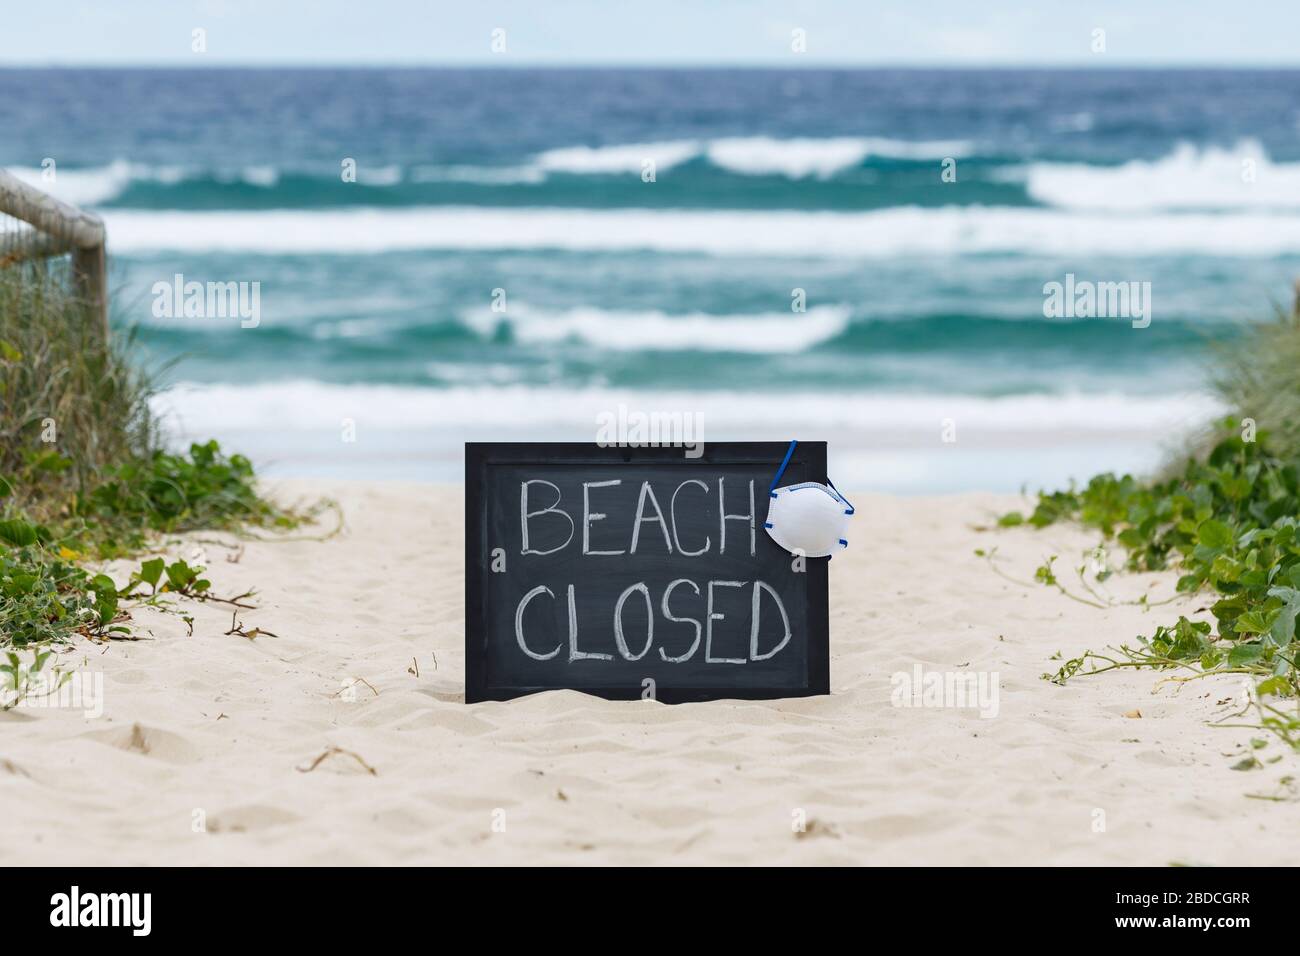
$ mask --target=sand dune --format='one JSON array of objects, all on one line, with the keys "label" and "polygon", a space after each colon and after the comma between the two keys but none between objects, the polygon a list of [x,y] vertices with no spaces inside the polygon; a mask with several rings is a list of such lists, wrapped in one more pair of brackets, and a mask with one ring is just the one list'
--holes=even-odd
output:
[{"label": "sand dune", "polygon": [[[136,621],[153,639],[102,646],[82,643],[60,656],[61,665],[103,675],[103,716],[92,719],[73,709],[17,709],[0,715],[0,863],[171,864],[601,863],[1192,864],[1293,863],[1300,827],[1293,803],[1247,799],[1248,793],[1296,797],[1280,781],[1300,764],[1292,753],[1258,771],[1233,771],[1253,734],[1206,725],[1242,707],[1242,685],[1230,676],[1172,686],[1149,673],[1108,674],[1059,687],[1040,679],[1054,654],[1126,640],[1199,605],[1098,610],[997,577],[972,550],[997,544],[1006,571],[1026,578],[1046,554],[1059,554],[1066,566],[1095,540],[1077,529],[975,531],[996,511],[1021,502],[988,496],[900,499],[854,495],[873,544],[849,550],[831,565],[832,696],[814,699],[696,704],[611,703],[567,691],[469,707],[462,703],[463,655],[462,499],[459,489],[414,484],[293,484],[291,490],[333,494],[343,505],[347,528],[333,540],[252,543],[239,553],[198,534],[172,549],[182,557],[202,548],[219,594],[259,588],[258,607],[238,619],[279,636],[227,636],[232,614],[218,605],[193,606],[193,636],[178,617],[137,609]],[[973,709],[893,706],[891,674],[926,670],[998,673],[998,715],[984,719]],[[1172,575],[1118,578],[1116,593],[1171,594]]]}]

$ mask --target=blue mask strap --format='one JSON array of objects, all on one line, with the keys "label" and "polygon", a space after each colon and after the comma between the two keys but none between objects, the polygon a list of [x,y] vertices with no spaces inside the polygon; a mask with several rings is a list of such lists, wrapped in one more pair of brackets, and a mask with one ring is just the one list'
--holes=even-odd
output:
[{"label": "blue mask strap", "polygon": [[[781,464],[769,488],[769,496],[775,498],[775,489],[787,468],[797,445],[797,440],[792,440]],[[838,490],[828,478],[827,483],[848,506],[844,514],[852,516],[856,509]]]},{"label": "blue mask strap", "polygon": [[781,464],[769,488],[769,497],[776,497],[774,492],[790,461],[797,445],[797,440],[792,440]]},{"label": "blue mask strap", "polygon": [[[849,507],[844,514],[852,516],[855,512],[855,508],[838,490],[828,478],[827,484],[833,489],[848,506]],[[847,542],[841,542],[847,545]]]}]

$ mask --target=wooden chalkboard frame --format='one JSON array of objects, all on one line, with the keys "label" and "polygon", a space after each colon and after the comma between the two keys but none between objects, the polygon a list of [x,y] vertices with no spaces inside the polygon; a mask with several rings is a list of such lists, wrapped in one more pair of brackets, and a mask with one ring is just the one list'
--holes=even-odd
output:
[{"label": "wooden chalkboard frame", "polygon": [[[488,568],[486,495],[489,468],[495,465],[546,464],[584,465],[688,463],[699,466],[767,464],[775,471],[787,451],[788,442],[706,442],[699,458],[685,458],[681,447],[659,446],[636,447],[602,446],[595,443],[465,443],[465,703],[506,700],[558,688],[545,686],[489,686],[487,668],[488,630],[484,583]],[[807,643],[807,686],[798,688],[734,687],[657,687],[655,699],[667,704],[716,700],[749,700],[826,695],[830,693],[829,658],[828,560],[809,558],[806,571],[809,633]],[[826,481],[828,445],[824,442],[799,442],[791,464],[803,466],[808,480]],[[640,699],[640,687],[577,687],[565,688],[612,700]]]}]

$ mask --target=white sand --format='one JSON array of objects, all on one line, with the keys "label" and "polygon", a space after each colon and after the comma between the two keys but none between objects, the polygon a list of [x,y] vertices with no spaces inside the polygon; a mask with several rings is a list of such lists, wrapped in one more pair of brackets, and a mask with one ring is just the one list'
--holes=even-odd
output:
[{"label": "white sand", "polygon": [[[1161,686],[1153,673],[1112,673],[1057,686],[1040,679],[1053,654],[1127,640],[1202,604],[1097,610],[998,578],[972,551],[997,544],[1008,571],[1026,579],[1046,554],[1058,553],[1066,570],[1095,539],[1076,529],[977,532],[971,526],[1020,501],[986,496],[901,499],[860,495],[855,546],[831,564],[832,696],[812,699],[679,705],[606,702],[567,691],[470,707],[463,704],[463,507],[460,489],[384,484],[323,485],[345,508],[347,530],[331,541],[250,544],[236,564],[222,547],[206,545],[215,592],[260,589],[259,609],[239,618],[279,637],[224,636],[232,614],[216,604],[196,607],[193,637],[178,619],[139,609],[135,618],[154,640],[98,646],[82,642],[59,662],[104,674],[104,716],[89,720],[77,709],[16,709],[0,716],[0,863],[171,864],[597,863],[1194,864],[1295,863],[1300,826],[1294,803],[1247,799],[1248,793],[1297,797],[1279,781],[1300,763],[1290,752],[1261,771],[1233,771],[1253,733],[1208,726],[1243,705],[1242,684],[1232,676]],[[999,673],[999,713],[984,720],[973,709],[892,707],[890,677],[920,662],[927,670]],[[1172,593],[1168,576],[1117,579],[1116,594]],[[377,773],[339,753],[302,772],[330,746],[355,752]],[[791,832],[799,809],[810,821],[806,833]],[[504,811],[505,832],[492,830],[497,810]],[[1284,753],[1271,741],[1262,758]]]}]

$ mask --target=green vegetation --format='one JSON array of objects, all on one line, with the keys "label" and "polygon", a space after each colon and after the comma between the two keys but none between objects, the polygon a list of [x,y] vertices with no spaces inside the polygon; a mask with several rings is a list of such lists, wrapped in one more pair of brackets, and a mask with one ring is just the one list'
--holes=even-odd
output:
[{"label": "green vegetation", "polygon": [[1221,348],[1218,353],[1213,383],[1216,391],[1227,407],[1236,410],[1239,418],[1251,418],[1262,429],[1268,431],[1273,452],[1285,461],[1300,462],[1300,386],[1296,372],[1300,362],[1300,282],[1298,282],[1296,303],[1290,314],[1279,314],[1276,321],[1254,326],[1238,344]]},{"label": "green vegetation", "polygon": [[199,529],[233,530],[247,526],[289,529],[299,526],[303,516],[283,510],[256,494],[252,464],[241,455],[224,456],[215,440],[202,444],[192,444],[186,456],[155,450],[147,457],[128,460],[70,503],[71,532],[106,556],[140,549],[148,533],[175,533]]},{"label": "green vegetation", "polygon": [[215,442],[192,445],[186,455],[165,451],[149,408],[150,378],[130,362],[131,337],[108,342],[68,290],[67,276],[56,266],[0,268],[0,647],[29,647],[63,643],[78,635],[98,641],[131,636],[126,602],[143,601],[157,605],[160,592],[197,600],[238,600],[214,598],[201,569],[179,561],[147,560],[123,587],[86,563],[144,552],[163,535],[201,529],[236,531],[249,527],[290,530],[313,516],[281,508],[257,495],[251,463],[239,455],[225,456]]},{"label": "green vegetation", "polygon": [[159,443],[148,403],[151,392],[148,377],[127,359],[132,337],[106,344],[100,328],[71,293],[66,265],[25,265],[0,268],[0,474],[14,478],[15,504],[40,521],[50,517],[75,492],[122,463],[147,457]]},{"label": "green vegetation", "polygon": [[[1026,524],[1039,528],[1064,520],[1078,521],[1124,548],[1128,571],[1179,570],[1177,590],[1186,595],[1205,593],[1210,620],[1195,620],[1183,615],[1128,644],[1098,652],[1088,651],[1067,661],[1049,679],[1062,684],[1076,676],[1123,668],[1160,668],[1190,672],[1170,680],[1194,680],[1209,674],[1240,673],[1257,680],[1251,704],[1259,723],[1248,725],[1269,730],[1300,750],[1300,726],[1297,622],[1300,606],[1300,393],[1294,368],[1300,357],[1300,316],[1291,315],[1255,330],[1223,357],[1222,374],[1215,387],[1234,415],[1215,426],[1208,452],[1188,457],[1176,473],[1149,481],[1110,474],[1096,475],[1085,487],[1040,494],[1033,514],[1010,513],[999,520],[1002,527]],[[1036,579],[1088,604],[1109,605],[1071,594],[1055,577],[1051,561],[1038,569]],[[1084,567],[1078,577],[1089,588]]]},{"label": "green vegetation", "polygon": [[7,710],[21,703],[34,688],[46,694],[57,691],[72,675],[65,672],[44,672],[44,667],[51,655],[51,651],[34,651],[31,663],[24,663],[19,654],[9,650],[5,655],[5,662],[0,665],[0,710]]}]

